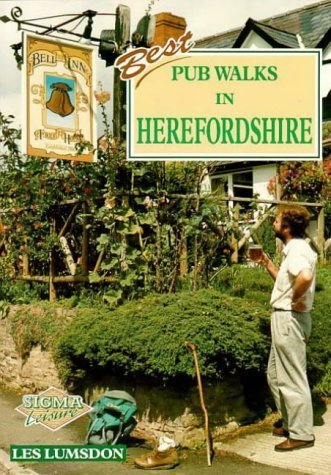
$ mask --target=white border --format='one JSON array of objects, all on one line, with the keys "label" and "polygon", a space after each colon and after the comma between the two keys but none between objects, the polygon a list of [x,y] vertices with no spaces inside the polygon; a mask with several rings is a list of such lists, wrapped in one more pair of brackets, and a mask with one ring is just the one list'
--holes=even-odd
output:
[{"label": "white border", "polygon": [[[239,48],[227,49],[197,49],[190,50],[187,54],[205,54],[212,56],[219,54],[238,54],[244,56],[255,54],[282,55],[299,55],[315,56],[315,97],[317,97],[315,111],[315,119],[318,119],[318,112],[320,121],[316,120],[316,127],[319,132],[320,141],[316,141],[314,156],[320,152],[320,156],[313,157],[308,153],[271,153],[266,155],[265,153],[228,153],[224,154],[220,153],[211,153],[207,154],[197,153],[192,153],[188,158],[187,154],[181,153],[172,154],[168,153],[134,153],[135,136],[133,124],[134,108],[133,81],[128,81],[127,88],[127,129],[129,133],[127,153],[127,161],[134,161],[174,161],[234,161],[236,158],[241,159],[246,158],[252,161],[261,161],[261,159],[267,160],[271,158],[276,161],[293,160],[298,160],[303,161],[307,160],[322,161],[322,100],[320,87],[321,83],[322,61],[322,49],[318,48],[302,49],[284,49],[276,48],[252,49],[244,50]],[[130,96],[133,99],[130,103]],[[130,156],[129,151],[132,152]]]}]

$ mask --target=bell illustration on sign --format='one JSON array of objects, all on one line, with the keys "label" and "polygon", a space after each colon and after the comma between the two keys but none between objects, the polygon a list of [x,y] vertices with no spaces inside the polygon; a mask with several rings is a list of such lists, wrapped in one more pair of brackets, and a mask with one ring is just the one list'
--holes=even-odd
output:
[{"label": "bell illustration on sign", "polygon": [[72,89],[69,85],[63,82],[57,82],[50,85],[52,91],[50,99],[46,102],[46,107],[54,113],[60,115],[61,117],[65,117],[69,115],[74,111],[74,107],[71,103],[68,91],[71,91]]}]

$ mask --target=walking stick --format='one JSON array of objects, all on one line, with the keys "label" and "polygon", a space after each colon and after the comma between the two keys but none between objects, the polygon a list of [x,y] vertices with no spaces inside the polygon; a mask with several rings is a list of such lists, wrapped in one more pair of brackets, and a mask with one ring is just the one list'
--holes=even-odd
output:
[{"label": "walking stick", "polygon": [[203,391],[201,378],[199,366],[198,358],[196,350],[196,345],[192,344],[194,343],[185,342],[185,345],[191,350],[193,354],[196,372],[198,387],[199,394],[201,406],[204,414],[205,424],[205,434],[206,442],[207,458],[207,462],[208,466],[211,466],[212,449],[211,448],[211,440],[209,428],[209,424],[208,413],[204,401]]}]

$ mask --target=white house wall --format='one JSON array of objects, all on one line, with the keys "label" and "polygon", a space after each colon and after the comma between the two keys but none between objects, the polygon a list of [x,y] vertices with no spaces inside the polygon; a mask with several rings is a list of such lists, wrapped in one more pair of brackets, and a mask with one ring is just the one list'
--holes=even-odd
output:
[{"label": "white house wall", "polygon": [[205,173],[203,176],[201,184],[201,190],[202,194],[205,193],[210,193],[211,191],[211,179],[207,169],[206,171],[205,169]]},{"label": "white house wall", "polygon": [[252,49],[260,49],[267,48],[271,49],[272,47],[271,45],[258,35],[254,32],[252,31],[248,34],[247,38],[244,41],[241,47],[241,48]]},{"label": "white house wall", "polygon": [[272,177],[276,176],[277,170],[276,164],[262,165],[264,166],[253,167],[253,191],[254,195],[258,194],[260,199],[267,199],[269,200],[275,198],[269,194],[267,187],[269,181]]},{"label": "white house wall", "polygon": [[[329,64],[324,64],[322,65],[321,78],[321,93],[322,97],[328,96],[327,95],[331,88],[331,63],[327,63]],[[331,60],[331,44],[329,44],[325,50],[323,52],[323,60]]]},{"label": "white house wall", "polygon": [[330,44],[324,49],[323,54],[323,60],[331,60],[331,44]]}]

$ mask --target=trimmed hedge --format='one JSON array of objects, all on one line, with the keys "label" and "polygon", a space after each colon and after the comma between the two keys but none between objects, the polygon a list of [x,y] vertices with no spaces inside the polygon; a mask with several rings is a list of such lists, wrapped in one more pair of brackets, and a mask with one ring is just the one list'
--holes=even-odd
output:
[{"label": "trimmed hedge", "polygon": [[[221,378],[229,373],[253,371],[261,373],[265,370],[270,343],[269,334],[269,301],[272,281],[263,269],[250,269],[239,266],[224,269],[213,281],[215,288],[167,295],[151,295],[139,301],[133,301],[113,310],[101,305],[88,308],[70,308],[72,301],[64,301],[56,304],[38,303],[38,307],[26,305],[19,306],[11,315],[12,332],[18,351],[25,358],[34,345],[40,344],[45,348],[53,351],[60,372],[64,381],[68,383],[79,383],[82,378],[98,369],[114,374],[145,375],[160,381],[183,377],[192,377],[195,373],[192,356],[184,344],[185,340],[197,344],[202,374],[212,379]],[[311,384],[319,394],[331,396],[331,347],[330,343],[331,325],[330,313],[331,303],[331,267],[323,267],[318,272],[312,334],[308,347],[308,371]]]},{"label": "trimmed hedge", "polygon": [[102,367],[115,374],[143,374],[153,378],[166,380],[182,376],[192,377],[195,373],[192,354],[185,346],[186,341],[194,343],[198,347],[201,373],[207,377],[220,378],[225,374],[251,370],[261,371],[264,367],[269,347],[268,337],[261,332],[262,319],[268,319],[268,313],[261,305],[225,295],[211,289],[194,292],[182,292],[178,294],[162,295],[152,295],[137,302],[130,302],[112,311],[98,311],[97,315],[92,309],[82,309],[56,343],[55,354],[64,379],[79,379],[89,370]]},{"label": "trimmed hedge", "polygon": [[307,346],[307,352],[308,374],[311,385],[315,387],[316,392],[326,396],[331,396],[331,368],[330,364],[331,358],[331,320],[330,316],[331,302],[331,268],[328,267],[319,269],[317,277],[317,281],[314,307],[312,313],[312,332],[310,340]]},{"label": "trimmed hedge", "polygon": [[[317,277],[315,299],[314,307],[312,313],[312,333],[307,348],[307,369],[310,383],[316,393],[327,396],[331,396],[331,346],[330,342],[331,330],[331,320],[330,316],[331,300],[331,265],[317,267]],[[231,295],[240,295],[243,300],[251,300],[258,303],[266,308],[270,308],[269,303],[273,282],[265,270],[261,268],[246,268],[242,266],[235,266],[224,269],[214,281],[213,284],[216,289]],[[262,327],[262,331],[266,334],[269,334],[269,325]]]}]

